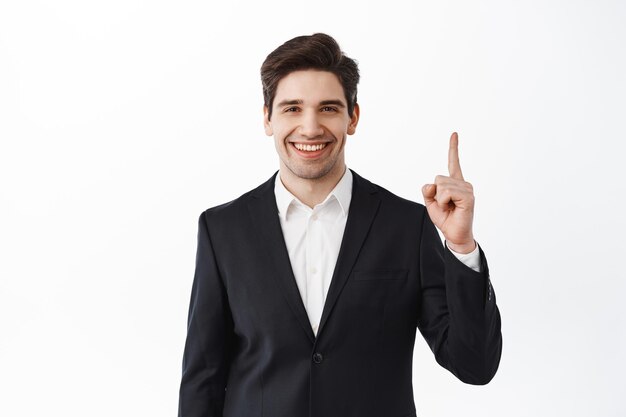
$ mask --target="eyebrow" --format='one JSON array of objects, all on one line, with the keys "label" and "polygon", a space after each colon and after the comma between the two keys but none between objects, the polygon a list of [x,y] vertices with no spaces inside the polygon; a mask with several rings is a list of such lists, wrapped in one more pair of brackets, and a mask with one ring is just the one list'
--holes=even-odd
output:
[{"label": "eyebrow", "polygon": [[[336,105],[344,109],[345,105],[341,100],[332,99],[334,100],[324,100],[319,102],[319,106],[326,105]],[[292,100],[282,100],[279,104],[278,102],[277,106],[280,107],[287,105],[294,105],[298,104],[300,105],[304,103],[304,101],[300,99],[294,99]]]}]

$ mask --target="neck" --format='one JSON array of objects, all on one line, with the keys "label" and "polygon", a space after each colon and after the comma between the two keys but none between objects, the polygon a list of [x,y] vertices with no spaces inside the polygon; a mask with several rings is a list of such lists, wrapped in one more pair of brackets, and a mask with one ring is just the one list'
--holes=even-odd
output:
[{"label": "neck", "polygon": [[303,203],[312,208],[323,201],[338,183],[344,174],[347,168],[345,163],[335,167],[327,174],[322,177],[314,179],[307,179],[298,177],[286,167],[281,164],[279,173],[279,177],[286,189]]}]

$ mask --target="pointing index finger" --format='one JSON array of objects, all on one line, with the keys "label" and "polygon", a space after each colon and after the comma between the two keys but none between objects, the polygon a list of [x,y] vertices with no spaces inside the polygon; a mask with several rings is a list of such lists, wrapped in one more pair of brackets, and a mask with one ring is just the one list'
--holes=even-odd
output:
[{"label": "pointing index finger", "polygon": [[453,132],[450,138],[450,142],[448,158],[448,166],[449,174],[451,178],[459,179],[463,180],[463,177],[459,161],[458,150],[458,136],[457,132]]}]

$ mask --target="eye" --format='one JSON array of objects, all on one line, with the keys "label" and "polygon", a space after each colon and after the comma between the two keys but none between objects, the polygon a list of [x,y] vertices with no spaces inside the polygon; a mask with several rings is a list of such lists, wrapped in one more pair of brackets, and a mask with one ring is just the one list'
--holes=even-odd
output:
[{"label": "eye", "polygon": [[329,109],[329,111],[334,112],[338,111],[337,110],[336,108],[330,106],[326,106],[322,108],[322,110]]},{"label": "eye", "polygon": [[290,107],[286,109],[285,108],[285,112],[290,112],[297,111],[298,109],[298,107]]}]

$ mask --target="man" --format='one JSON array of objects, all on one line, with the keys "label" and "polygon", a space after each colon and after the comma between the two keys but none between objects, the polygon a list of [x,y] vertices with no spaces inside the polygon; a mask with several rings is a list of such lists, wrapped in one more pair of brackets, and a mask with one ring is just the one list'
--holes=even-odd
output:
[{"label": "man", "polygon": [[[502,344],[500,318],[483,251],[473,238],[472,225],[474,202],[472,186],[463,179],[459,163],[457,134],[450,137],[449,176],[436,175],[434,183],[423,186],[424,205],[404,199],[365,179],[344,164],[346,136],[354,134],[359,118],[356,87],[359,77],[356,63],[344,55],[332,37],[321,33],[294,38],[270,53],[261,68],[264,94],[264,125],[267,136],[273,136],[281,167],[269,180],[234,200],[207,210],[200,214],[196,266],[190,303],[179,404],[179,417],[233,417],[407,417],[416,415],[412,384],[412,355],[417,328],[428,342],[438,362],[466,384],[488,384],[498,368]],[[447,242],[443,246],[435,227],[443,232]]]}]

